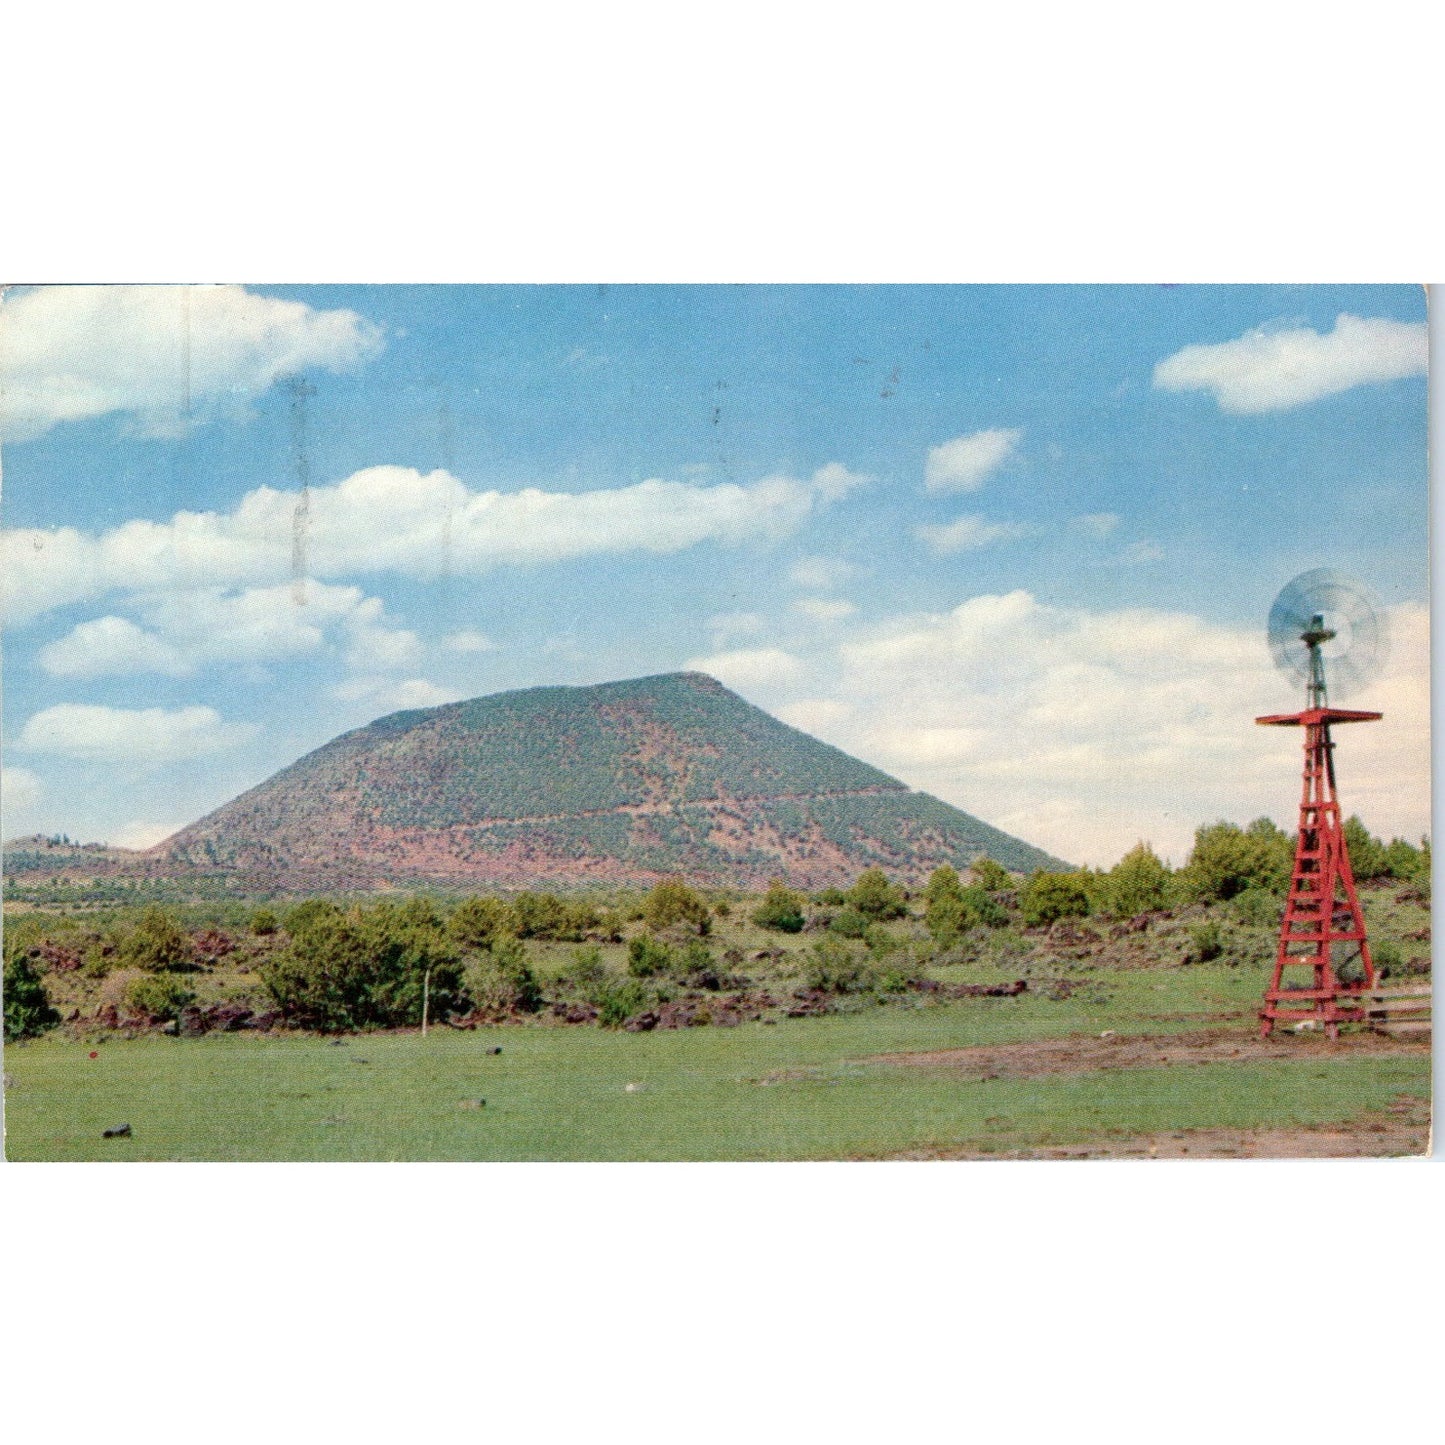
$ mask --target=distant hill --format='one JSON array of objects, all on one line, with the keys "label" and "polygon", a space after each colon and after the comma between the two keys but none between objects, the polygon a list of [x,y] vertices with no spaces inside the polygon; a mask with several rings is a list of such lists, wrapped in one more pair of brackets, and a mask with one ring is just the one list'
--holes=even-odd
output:
[{"label": "distant hill", "polygon": [[187,870],[238,872],[273,885],[356,888],[401,881],[520,886],[651,881],[675,873],[704,884],[759,886],[778,875],[809,889],[849,881],[870,864],[916,881],[945,861],[961,868],[983,852],[1015,871],[1061,865],[1049,855],[780,722],[703,674],[681,673],[588,687],[544,687],[393,714],[333,740],[150,851],[151,860]]}]

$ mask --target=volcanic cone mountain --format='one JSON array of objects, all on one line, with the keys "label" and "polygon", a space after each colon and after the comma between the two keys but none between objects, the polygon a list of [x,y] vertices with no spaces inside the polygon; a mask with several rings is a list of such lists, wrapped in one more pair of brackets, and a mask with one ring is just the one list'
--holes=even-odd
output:
[{"label": "volcanic cone mountain", "polygon": [[984,852],[1013,870],[1057,865],[1050,856],[771,717],[703,674],[681,673],[588,687],[544,687],[393,714],[335,739],[161,844],[151,856],[176,865],[237,873],[289,887],[365,887],[387,882],[520,886],[652,881],[675,873],[702,884],[757,887],[777,875],[808,889],[851,882],[862,868],[877,864],[899,878],[919,879],[944,862],[961,868]]}]

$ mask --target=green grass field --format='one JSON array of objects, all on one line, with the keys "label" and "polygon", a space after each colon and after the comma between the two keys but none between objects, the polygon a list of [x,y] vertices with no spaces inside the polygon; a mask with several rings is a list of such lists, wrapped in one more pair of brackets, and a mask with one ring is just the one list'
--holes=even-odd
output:
[{"label": "green grass field", "polygon": [[[874,1055],[1097,1033],[1170,1034],[1223,1024],[1248,1039],[1260,981],[1248,970],[1203,968],[1113,975],[1090,982],[1066,1001],[1029,993],[1019,998],[897,1003],[821,1018],[638,1034],[544,1026],[351,1036],[342,1046],[308,1035],[215,1034],[191,1040],[147,1035],[97,1044],[52,1036],[6,1048],[6,1153],[11,1160],[709,1160],[876,1157],[931,1150],[1008,1153],[1174,1130],[1328,1125],[1384,1109],[1401,1096],[1429,1098],[1430,1058],[1426,1049],[1391,1055],[1301,1040],[1299,1058],[982,1079],[964,1072],[867,1062]],[[104,1128],[130,1123],[131,1138],[102,1140]]]}]

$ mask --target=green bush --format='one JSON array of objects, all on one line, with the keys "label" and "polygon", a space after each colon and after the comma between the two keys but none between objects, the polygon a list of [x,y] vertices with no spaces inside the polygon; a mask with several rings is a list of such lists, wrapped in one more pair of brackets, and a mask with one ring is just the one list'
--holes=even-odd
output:
[{"label": "green bush", "polygon": [[1020,908],[1024,923],[1028,926],[1044,926],[1062,918],[1087,916],[1090,907],[1089,892],[1086,882],[1076,873],[1059,873],[1039,870],[1030,877],[1020,894]]},{"label": "green bush", "polygon": [[447,925],[449,933],[465,949],[488,949],[499,939],[514,935],[517,930],[517,919],[513,910],[503,901],[494,897],[472,897],[464,900],[455,908]]},{"label": "green bush", "polygon": [[253,936],[264,937],[274,935],[280,929],[280,923],[275,913],[268,909],[259,909],[252,915],[249,926]]},{"label": "green bush", "polygon": [[187,969],[194,965],[194,954],[189,940],[170,915],[160,908],[150,907],[144,911],[134,927],[121,937],[117,950],[117,960],[120,965],[155,972]]},{"label": "green bush", "polygon": [[602,984],[593,996],[593,1001],[599,1012],[599,1022],[603,1027],[614,1028],[621,1026],[625,1021],[648,1008],[653,1001],[653,995],[639,979],[630,978]]},{"label": "green bush", "polygon": [[589,946],[577,950],[563,976],[563,980],[585,988],[599,984],[609,976],[601,951],[597,946]]},{"label": "green bush", "polygon": [[1342,830],[1349,855],[1352,873],[1356,881],[1366,881],[1389,876],[1392,871],[1387,847],[1378,839],[1373,837],[1357,815],[1352,815],[1345,823]]},{"label": "green bush", "polygon": [[643,920],[648,928],[656,932],[680,923],[693,928],[703,936],[710,931],[711,916],[707,905],[697,893],[677,877],[659,882],[648,895],[643,907]]},{"label": "green bush", "polygon": [[752,915],[752,922],[761,927],[789,934],[801,932],[805,924],[803,896],[786,887],[780,880],[773,880],[760,905]]},{"label": "green bush", "polygon": [[60,1023],[60,1015],[52,1006],[41,979],[29,961],[22,955],[14,955],[5,961],[0,982],[0,990],[3,994],[3,1036],[7,1042],[44,1033]]},{"label": "green bush", "polygon": [[465,1010],[470,1001],[465,990],[460,951],[429,910],[383,903],[341,914],[339,910],[313,915],[285,948],[259,968],[261,977],[287,1019],[303,1027],[331,1032],[420,1024],[424,993],[428,996],[430,1017],[437,1020]]},{"label": "green bush", "polygon": [[493,1015],[516,1013],[536,1013],[544,1001],[541,986],[527,959],[524,946],[516,939],[499,938],[486,950],[477,955],[467,966],[464,976],[466,991],[474,1005],[481,1012]]},{"label": "green bush", "polygon": [[669,971],[673,960],[672,951],[665,943],[640,935],[631,940],[628,951],[628,973],[635,978],[644,978]]},{"label": "green bush", "polygon": [[691,941],[674,953],[670,962],[670,971],[679,978],[693,977],[715,971],[717,962],[712,952],[705,943],[699,939]]},{"label": "green bush", "polygon": [[290,908],[285,915],[284,926],[287,933],[294,939],[318,924],[330,925],[343,916],[342,911],[335,903],[328,900],[316,898],[306,900]]},{"label": "green bush", "polygon": [[1251,927],[1278,927],[1282,919],[1284,904],[1279,896],[1256,885],[1252,885],[1236,895],[1230,902],[1229,907],[1241,923]]},{"label": "green bush", "polygon": [[125,989],[124,1002],[129,1011],[153,1022],[161,1022],[175,1019],[183,1008],[195,1001],[195,994],[181,986],[175,979],[159,975],[132,979]]},{"label": "green bush", "polygon": [[810,951],[803,961],[803,982],[810,989],[828,993],[844,994],[868,992],[877,987],[878,977],[874,969],[862,958],[837,939],[821,939]]},{"label": "green bush", "polygon": [[1178,878],[1187,895],[1201,902],[1230,899],[1252,886],[1276,891],[1287,885],[1293,863],[1293,843],[1268,818],[1260,818],[1243,830],[1226,821],[1198,828],[1191,857]]},{"label": "green bush", "polygon": [[867,934],[871,925],[869,917],[856,908],[850,906],[845,908],[833,917],[829,924],[829,931],[847,939],[862,940]]},{"label": "green bush", "polygon": [[1146,912],[1166,908],[1170,896],[1172,873],[1147,844],[1140,842],[1120,859],[1104,878],[1101,893],[1104,908],[1112,917],[1131,918]]},{"label": "green bush", "polygon": [[515,921],[515,930],[518,937],[573,942],[581,942],[598,920],[598,910],[586,902],[567,903],[553,894],[522,892],[512,900],[511,908]]},{"label": "green bush", "polygon": [[1397,942],[1387,939],[1382,939],[1371,944],[1371,960],[1378,975],[1383,978],[1397,977],[1407,971],[1403,951]]},{"label": "green bush", "polygon": [[907,906],[902,892],[890,883],[885,873],[880,868],[868,868],[860,875],[846,896],[846,902],[859,912],[876,921],[885,921],[906,916]]},{"label": "green bush", "polygon": [[1224,949],[1224,937],[1221,925],[1216,919],[1209,919],[1192,926],[1189,930],[1191,945],[1189,957],[1192,962],[1209,962],[1219,957]]},{"label": "green bush", "polygon": [[987,855],[981,855],[972,861],[970,867],[976,884],[992,895],[1013,888],[1014,879],[1007,869]]}]

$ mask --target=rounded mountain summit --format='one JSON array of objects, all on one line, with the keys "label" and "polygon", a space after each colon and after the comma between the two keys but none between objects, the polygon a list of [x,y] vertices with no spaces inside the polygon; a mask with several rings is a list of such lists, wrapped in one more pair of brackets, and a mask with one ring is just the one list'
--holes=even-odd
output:
[{"label": "rounded mountain summit", "polygon": [[1014,870],[1061,866],[1053,857],[775,719],[704,674],[676,673],[600,685],[540,687],[389,715],[335,739],[157,846],[150,856],[183,867],[245,875],[281,887],[365,888],[392,882],[515,886],[645,883],[674,874],[703,885],[756,888],[779,876],[804,889],[850,883],[864,867],[880,866],[898,878],[918,880],[945,862],[961,869],[983,853]]}]

